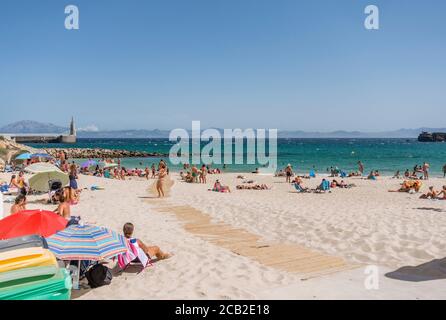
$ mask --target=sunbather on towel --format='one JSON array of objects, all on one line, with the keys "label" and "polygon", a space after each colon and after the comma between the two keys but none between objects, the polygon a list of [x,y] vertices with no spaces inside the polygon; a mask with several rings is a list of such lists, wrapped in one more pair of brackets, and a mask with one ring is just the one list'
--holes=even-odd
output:
[{"label": "sunbather on towel", "polygon": [[231,191],[229,187],[230,186],[226,186],[220,185],[222,184],[218,181],[220,180],[216,180],[215,184],[214,182],[214,186],[212,190],[212,191],[219,192],[228,192],[230,193]]},{"label": "sunbather on towel", "polygon": [[164,253],[158,246],[148,246],[145,244],[140,240],[132,237],[133,235],[134,229],[134,225],[131,223],[126,223],[123,227],[123,232],[124,236],[132,242],[132,244],[136,245],[143,250],[146,255],[150,258],[155,256],[159,260],[163,260],[168,258],[172,255],[168,253]]}]

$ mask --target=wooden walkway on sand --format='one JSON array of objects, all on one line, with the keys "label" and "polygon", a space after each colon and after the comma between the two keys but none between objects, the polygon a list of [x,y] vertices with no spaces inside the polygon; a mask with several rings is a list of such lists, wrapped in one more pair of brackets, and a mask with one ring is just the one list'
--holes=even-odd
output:
[{"label": "wooden walkway on sand", "polygon": [[236,254],[247,257],[256,261],[263,265],[284,271],[301,274],[308,278],[350,269],[358,267],[355,265],[348,264],[341,258],[320,253],[299,245],[291,244],[275,244],[262,241],[259,236],[253,234],[243,229],[233,227],[227,224],[221,223],[214,223],[209,216],[189,206],[168,206],[166,207],[159,207],[155,209],[160,212],[175,214],[178,219],[184,223],[185,230],[195,235],[216,245],[227,249]]}]

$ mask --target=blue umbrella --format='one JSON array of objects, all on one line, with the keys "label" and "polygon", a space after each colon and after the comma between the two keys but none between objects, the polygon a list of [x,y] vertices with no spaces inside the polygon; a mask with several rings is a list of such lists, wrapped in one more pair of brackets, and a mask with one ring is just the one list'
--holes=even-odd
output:
[{"label": "blue umbrella", "polygon": [[20,155],[15,158],[17,160],[29,160],[31,158],[31,154],[29,153],[24,153]]},{"label": "blue umbrella", "polygon": [[98,261],[118,255],[128,250],[126,239],[114,231],[108,229],[103,227],[91,226],[72,225],[64,230],[60,231],[46,239],[50,250],[61,260],[91,260]]},{"label": "blue umbrella", "polygon": [[52,158],[52,156],[48,154],[44,153],[35,153],[37,154],[33,154],[32,153],[31,158],[48,158],[46,159]]}]

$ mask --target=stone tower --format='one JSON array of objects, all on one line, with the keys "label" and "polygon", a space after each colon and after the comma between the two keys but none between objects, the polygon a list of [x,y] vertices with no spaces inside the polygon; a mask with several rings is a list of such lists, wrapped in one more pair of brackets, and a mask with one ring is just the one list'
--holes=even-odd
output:
[{"label": "stone tower", "polygon": [[76,136],[76,130],[75,126],[74,117],[72,117],[70,125],[70,135],[72,136]]},{"label": "stone tower", "polygon": [[72,117],[70,125],[70,130],[69,135],[61,135],[59,139],[61,143],[73,144],[76,143],[77,138],[76,137],[76,130],[75,126],[74,117]]}]

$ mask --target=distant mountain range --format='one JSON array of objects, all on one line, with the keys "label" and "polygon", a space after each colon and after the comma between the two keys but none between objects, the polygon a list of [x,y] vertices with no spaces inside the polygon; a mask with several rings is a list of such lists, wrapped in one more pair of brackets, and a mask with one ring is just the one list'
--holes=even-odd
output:
[{"label": "distant mountain range", "polygon": [[4,134],[8,133],[15,134],[19,133],[28,134],[34,133],[43,134],[48,133],[61,134],[68,131],[68,128],[58,126],[53,124],[47,123],[42,123],[35,121],[29,120],[25,120],[10,124],[0,128],[0,133],[4,133]]},{"label": "distant mountain range", "polygon": [[[419,128],[415,129],[401,129],[393,131],[373,132],[347,131],[319,132],[294,131],[286,130],[278,132],[279,138],[369,138],[417,138],[422,131],[433,132],[446,132],[446,128]],[[98,131],[78,130],[77,134],[79,138],[163,138],[168,138],[171,131],[155,129],[153,130],[127,130],[105,131]],[[21,133],[26,134],[34,133],[39,134],[62,134],[68,132],[68,128],[48,123],[42,123],[28,120],[26,121],[20,121],[0,128],[0,133],[7,134],[17,134]],[[222,132],[222,129],[216,129]]]}]

